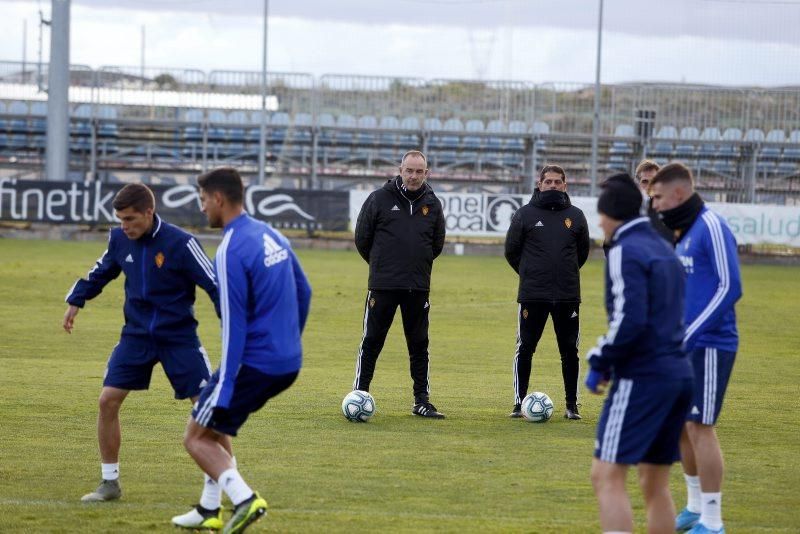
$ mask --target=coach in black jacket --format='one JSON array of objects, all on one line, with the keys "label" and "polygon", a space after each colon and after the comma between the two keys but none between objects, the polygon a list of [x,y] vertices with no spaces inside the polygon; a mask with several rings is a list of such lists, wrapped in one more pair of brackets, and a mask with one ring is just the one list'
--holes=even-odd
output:
[{"label": "coach in black jacket", "polygon": [[397,307],[400,306],[410,360],[410,370],[414,385],[415,402],[412,413],[421,417],[445,418],[429,401],[429,355],[428,351],[429,301],[430,280],[433,261],[442,251],[445,238],[445,223],[441,204],[426,181],[429,175],[426,158],[422,152],[410,151],[402,158],[399,175],[367,198],[358,217],[355,232],[355,243],[360,254],[370,265],[368,288],[363,324],[364,330],[358,353],[354,389],[368,391],[374,373],[375,365],[394,317]]},{"label": "coach in black jacket", "polygon": [[505,242],[505,258],[520,277],[518,297],[518,332],[514,365],[514,383],[515,401],[511,417],[521,417],[521,403],[527,392],[531,372],[532,356],[541,337],[548,315],[552,315],[561,360],[566,399],[565,418],[580,419],[577,404],[577,387],[579,371],[578,346],[579,335],[580,269],[588,257],[590,243],[587,223],[583,212],[572,205],[566,191],[566,177],[562,167],[548,164],[540,173],[538,187],[529,203],[518,210],[512,218]]}]

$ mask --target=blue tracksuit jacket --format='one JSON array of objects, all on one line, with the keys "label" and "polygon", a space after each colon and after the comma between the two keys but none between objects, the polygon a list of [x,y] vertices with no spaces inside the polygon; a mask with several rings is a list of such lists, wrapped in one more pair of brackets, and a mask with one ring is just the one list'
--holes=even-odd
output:
[{"label": "blue tracksuit jacket", "polygon": [[244,213],[225,226],[223,239],[216,253],[215,270],[219,284],[222,316],[222,348],[218,382],[212,396],[212,406],[225,408],[229,406],[237,373],[243,364],[269,375],[280,375],[299,371],[302,361],[301,335],[309,310],[311,288],[287,239],[268,225]]},{"label": "blue tracksuit jacket", "polygon": [[639,217],[620,226],[612,237],[605,270],[606,285],[605,298],[609,324],[608,332],[598,340],[598,345],[589,351],[587,358],[592,368],[602,372],[612,372],[616,378],[667,377],[675,379],[693,377],[691,365],[682,348],[684,333],[683,311],[684,307],[685,277],[680,263],[670,245],[655,232],[647,217]]},{"label": "blue tracksuit jacket", "polygon": [[198,241],[190,234],[155,215],[152,230],[137,240],[130,240],[118,226],[110,231],[107,249],[84,279],[79,279],[70,290],[65,300],[68,304],[83,307],[86,301],[99,295],[107,283],[118,277],[121,272],[125,272],[125,294],[123,335],[151,339],[162,343],[199,345],[196,331],[197,323],[194,317],[195,287],[199,285],[207,292],[219,314],[219,300],[213,267]]},{"label": "blue tracksuit jacket", "polygon": [[723,218],[704,206],[693,224],[676,245],[676,251],[686,271],[687,283],[685,318],[686,322],[685,349],[690,351],[697,347],[709,347],[735,353],[738,348],[738,335],[734,305],[742,295],[742,289],[736,242],[731,230]]}]

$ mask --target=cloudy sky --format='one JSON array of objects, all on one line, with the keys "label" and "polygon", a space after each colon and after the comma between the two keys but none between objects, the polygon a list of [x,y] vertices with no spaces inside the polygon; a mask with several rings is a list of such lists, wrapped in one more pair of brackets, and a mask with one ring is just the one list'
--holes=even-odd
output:
[{"label": "cloudy sky", "polygon": [[[270,0],[268,70],[296,72],[452,78],[590,82],[594,81],[598,0]],[[651,81],[773,86],[800,85],[800,0],[605,0],[602,69],[604,83]],[[72,0],[71,62],[91,66],[112,65],[139,66],[141,59],[141,27],[145,28],[145,61],[148,66],[197,68],[203,70],[259,70],[261,62],[262,0]],[[0,60],[22,60],[23,21],[27,20],[27,60],[36,59],[39,9],[49,18],[50,0],[1,0]]]}]

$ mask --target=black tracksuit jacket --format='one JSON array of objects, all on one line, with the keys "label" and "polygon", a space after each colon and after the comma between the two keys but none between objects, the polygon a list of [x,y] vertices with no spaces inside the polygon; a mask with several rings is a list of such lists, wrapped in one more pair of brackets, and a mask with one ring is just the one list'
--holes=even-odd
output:
[{"label": "black tracksuit jacket", "polygon": [[579,208],[572,206],[568,196],[565,192],[557,201],[546,203],[540,197],[540,192],[537,188],[528,204],[520,208],[513,216],[507,233],[505,245],[505,256],[509,264],[520,276],[517,302],[580,302],[580,281],[579,270],[588,257],[590,242],[587,222],[583,213]]},{"label": "black tracksuit jacket", "polygon": [[355,230],[355,244],[360,254],[370,265],[368,288],[372,290],[404,290],[429,291],[433,260],[442,252],[445,239],[445,222],[441,203],[427,183],[423,184],[424,191],[415,199],[400,189],[401,178],[391,179],[380,189],[372,193],[365,202],[358,217]]}]

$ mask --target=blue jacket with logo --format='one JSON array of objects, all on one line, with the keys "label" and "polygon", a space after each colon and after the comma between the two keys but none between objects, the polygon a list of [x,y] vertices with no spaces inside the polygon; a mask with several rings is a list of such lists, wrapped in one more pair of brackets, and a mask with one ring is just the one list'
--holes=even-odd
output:
[{"label": "blue jacket with logo", "polygon": [[687,273],[687,284],[685,317],[686,323],[685,348],[690,351],[697,347],[710,347],[729,352],[736,352],[738,348],[738,335],[734,305],[742,295],[742,289],[736,242],[732,232],[724,219],[704,206],[688,231],[683,234],[676,245],[676,251]]},{"label": "blue jacket with logo", "polygon": [[670,245],[655,232],[647,217],[639,217],[620,226],[612,238],[606,264],[606,280],[605,299],[609,325],[607,333],[599,338],[598,345],[589,351],[587,358],[590,365],[595,370],[624,378],[654,377],[687,378],[693,375],[690,362],[682,348],[685,329],[683,318],[685,287],[685,276],[679,261]]},{"label": "blue jacket with logo", "polygon": [[213,266],[199,242],[190,234],[155,215],[152,230],[136,240],[130,240],[118,226],[110,231],[107,249],[86,276],[75,283],[65,299],[67,303],[82,308],[86,302],[100,294],[107,283],[118,277],[121,272],[125,272],[125,292],[123,336],[134,336],[171,344],[197,344],[196,321],[194,317],[195,287],[200,286],[208,293],[219,315],[219,299]]},{"label": "blue jacket with logo", "polygon": [[218,382],[211,395],[212,407],[228,408],[234,391],[235,380],[241,366],[246,365],[269,375],[282,375],[298,371],[302,363],[301,334],[309,312],[311,289],[306,277],[286,238],[270,226],[244,213],[225,226],[223,239],[216,253],[215,270],[219,284],[222,327],[222,347]]}]

